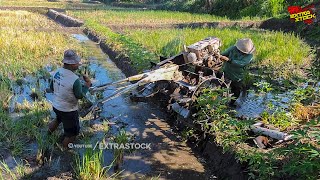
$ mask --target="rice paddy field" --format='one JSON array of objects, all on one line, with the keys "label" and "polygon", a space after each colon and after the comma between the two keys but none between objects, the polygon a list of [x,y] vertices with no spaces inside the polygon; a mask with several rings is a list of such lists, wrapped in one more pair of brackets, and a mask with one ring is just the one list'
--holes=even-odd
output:
[{"label": "rice paddy field", "polygon": [[59,0],[55,1],[41,0],[1,0],[0,3],[0,8],[1,6],[6,7],[35,7],[42,8],[40,7],[47,8],[59,8],[66,9],[64,8],[71,9],[77,8],[84,9],[103,9],[106,7],[100,4],[95,4],[85,3],[84,4],[82,0]]},{"label": "rice paddy field", "polygon": [[[74,40],[62,33],[57,31],[43,32],[35,30],[44,27],[54,29],[57,25],[43,16],[38,14],[25,11],[0,11],[1,21],[0,33],[1,61],[0,71],[1,83],[1,103],[0,112],[1,120],[0,124],[1,130],[0,136],[1,148],[1,155],[3,159],[9,155],[16,158],[17,166],[16,170],[11,170],[6,162],[1,160],[1,168],[0,179],[18,179],[24,176],[27,172],[31,172],[31,166],[27,164],[22,159],[27,157],[28,151],[28,145],[43,140],[42,134],[46,127],[49,119],[49,110],[50,104],[46,101],[40,100],[34,103],[23,102],[21,106],[14,109],[14,114],[21,114],[17,121],[8,114],[10,107],[10,100],[13,96],[15,92],[13,88],[18,84],[23,85],[29,84],[25,77],[30,76],[35,76],[39,78],[47,77],[46,71],[44,70],[46,66],[58,66],[61,62],[61,56],[66,48],[73,48],[80,51],[81,47]],[[39,143],[39,156],[42,148]],[[50,144],[45,144],[51,147],[54,143]]]},{"label": "rice paddy field", "polygon": [[[253,40],[257,48],[254,64],[259,67],[265,67],[272,70],[273,74],[280,78],[287,78],[300,73],[298,68],[310,66],[313,57],[312,48],[305,42],[295,34],[289,33],[254,30],[245,30],[237,28],[225,28],[221,29],[213,28],[207,28],[161,29],[130,29],[130,23],[140,27],[156,24],[171,23],[194,23],[212,21],[216,21],[220,19],[209,15],[197,15],[158,11],[138,11],[128,12],[108,10],[109,11],[67,11],[70,15],[84,20],[87,26],[103,36],[109,37],[110,43],[114,42],[116,48],[123,47],[132,60],[136,68],[142,71],[145,66],[145,59],[156,61],[158,56],[168,57],[176,54],[182,51],[183,45],[187,45],[210,36],[221,38],[223,45],[221,49],[223,50],[232,45],[240,38],[249,37]],[[125,28],[121,34],[116,34],[107,26],[115,24]],[[133,50],[136,48],[143,48],[140,50]],[[151,53],[142,53],[146,51]]]},{"label": "rice paddy field", "polygon": [[[67,9],[66,14],[84,21],[84,27],[94,32],[116,53],[130,59],[132,68],[140,72],[149,69],[150,61],[159,63],[159,56],[168,57],[175,55],[182,51],[183,45],[188,45],[210,36],[215,36],[222,40],[222,51],[235,44],[238,39],[248,37],[252,39],[256,48],[253,61],[248,70],[246,77],[246,83],[250,87],[247,95],[250,102],[243,101],[240,108],[230,109],[225,105],[231,98],[222,96],[217,102],[216,97],[225,92],[206,89],[199,98],[197,108],[201,109],[192,122],[201,126],[204,132],[215,137],[214,142],[226,152],[234,154],[235,160],[245,166],[247,178],[256,179],[319,179],[320,175],[320,122],[319,69],[316,65],[317,59],[314,46],[309,44],[297,34],[255,29],[242,29],[238,27],[212,28],[176,28],[172,27],[158,28],[159,25],[197,23],[223,21],[230,22],[228,18],[202,14],[195,14],[178,12],[147,10],[119,9],[111,7],[102,7],[87,5],[81,6],[77,0],[74,5],[67,1],[50,2],[38,0],[36,1],[14,0],[6,1],[0,0],[0,6],[24,7],[31,6],[53,7]],[[33,173],[42,168],[36,168],[34,164],[29,164],[29,158],[32,153],[37,156],[37,164],[46,167],[52,166],[59,161],[44,159],[55,153],[64,153],[58,142],[59,135],[47,136],[46,129],[50,116],[50,105],[43,97],[33,103],[24,102],[12,110],[10,106],[10,100],[16,93],[13,87],[28,83],[26,79],[31,76],[41,79],[45,79],[49,76],[45,69],[49,68],[55,68],[61,64],[62,54],[65,49],[75,49],[84,57],[94,56],[94,52],[88,52],[67,33],[61,32],[60,25],[37,13],[19,10],[12,11],[4,10],[0,12],[0,52],[1,56],[0,73],[1,104],[0,111],[0,179],[10,179],[31,178]],[[70,158],[67,162],[72,162],[72,170],[65,176],[77,179],[123,179],[116,173],[112,175],[107,174],[114,162],[122,161],[123,152],[115,151],[113,162],[107,166],[103,161],[104,152],[87,149],[80,153],[65,153]],[[292,141],[284,142],[270,142],[267,149],[259,149],[252,141],[254,136],[250,130],[255,122],[262,122],[274,129],[293,135]],[[94,134],[87,123],[81,137],[81,142],[91,142]],[[122,130],[119,134],[113,135],[114,142],[124,143],[130,141],[130,137]],[[256,111],[263,109],[257,116],[248,117],[236,115],[249,109]],[[195,136],[195,129],[183,129],[182,136],[187,139]],[[106,137],[110,127],[107,123],[101,125],[100,130]],[[6,157],[13,157],[16,165],[14,169],[5,161]],[[46,95],[34,88],[34,92],[41,96]],[[72,8],[92,8],[91,10],[76,10]],[[95,8],[104,8],[99,11]],[[37,147],[36,153],[33,146]]]},{"label": "rice paddy field", "polygon": [[110,25],[114,24],[119,25],[150,25],[173,24],[184,23],[201,22],[224,21],[230,21],[225,17],[220,17],[211,15],[201,14],[193,14],[185,12],[178,12],[147,10],[118,10],[108,10],[86,11],[69,11],[66,13],[83,19],[91,19],[94,17],[99,17],[99,23],[101,24]]}]

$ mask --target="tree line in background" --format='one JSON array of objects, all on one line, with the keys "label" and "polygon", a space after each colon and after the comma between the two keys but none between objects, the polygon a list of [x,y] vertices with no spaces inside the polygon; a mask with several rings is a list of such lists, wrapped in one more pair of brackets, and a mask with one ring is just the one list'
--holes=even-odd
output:
[{"label": "tree line in background", "polygon": [[305,6],[314,3],[319,3],[319,0],[101,0],[107,3],[127,3],[139,5],[156,5],[157,8],[162,9],[191,12],[198,13],[209,13],[214,15],[225,16],[232,18],[236,18],[249,16],[268,17],[275,17],[288,12],[286,7],[294,5]]}]

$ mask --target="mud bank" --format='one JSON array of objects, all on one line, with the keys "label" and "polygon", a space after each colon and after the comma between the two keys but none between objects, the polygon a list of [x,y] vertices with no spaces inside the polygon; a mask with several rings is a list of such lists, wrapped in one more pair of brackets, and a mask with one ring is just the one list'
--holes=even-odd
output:
[{"label": "mud bank", "polygon": [[48,17],[49,17],[59,23],[65,26],[70,27],[79,27],[83,25],[84,24],[83,21],[81,21],[66,15],[58,12],[52,9],[49,9],[47,13]]},{"label": "mud bank", "polygon": [[169,123],[177,132],[182,133],[186,129],[194,129],[196,134],[197,138],[191,137],[187,140],[187,144],[191,147],[196,154],[205,159],[206,165],[210,170],[214,174],[219,178],[226,179],[235,179],[237,180],[248,179],[248,175],[246,171],[247,169],[247,163],[240,163],[236,160],[235,155],[231,152],[224,152],[222,147],[218,146],[215,142],[215,137],[212,135],[204,135],[203,131],[201,131],[201,127],[193,123],[194,120],[189,118],[187,119],[183,118],[179,115],[174,115],[174,118],[171,118]]},{"label": "mud bank", "polygon": [[103,40],[106,38],[102,37],[99,37],[96,32],[87,28],[85,28],[83,32],[87,35],[89,39],[95,42],[99,43],[100,47],[113,61],[117,66],[118,68],[122,70],[122,71],[127,77],[130,76],[135,75],[138,73],[136,69],[131,66],[131,60],[127,57],[126,57],[119,51],[115,51]]}]

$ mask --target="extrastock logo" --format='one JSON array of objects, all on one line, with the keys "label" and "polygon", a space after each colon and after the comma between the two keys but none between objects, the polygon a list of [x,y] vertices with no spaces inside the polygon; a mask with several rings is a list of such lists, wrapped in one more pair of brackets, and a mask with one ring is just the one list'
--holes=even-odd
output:
[{"label": "extrastock logo", "polygon": [[316,17],[315,10],[315,5],[309,5],[303,8],[299,6],[290,6],[289,5],[288,10],[290,14],[290,19],[295,22],[303,21],[303,22],[307,24],[311,24],[315,21]]}]

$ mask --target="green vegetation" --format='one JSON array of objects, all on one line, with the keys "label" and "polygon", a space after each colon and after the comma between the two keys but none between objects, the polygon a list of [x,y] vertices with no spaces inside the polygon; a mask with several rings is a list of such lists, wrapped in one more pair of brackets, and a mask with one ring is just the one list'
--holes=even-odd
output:
[{"label": "green vegetation", "polygon": [[[223,50],[235,44],[236,40],[241,38],[248,37],[252,39],[256,47],[255,61],[260,65],[278,66],[282,64],[287,63],[290,61],[297,65],[301,65],[306,63],[310,63],[310,58],[308,58],[311,48],[298,37],[293,34],[287,34],[280,32],[273,32],[265,31],[265,32],[250,30],[244,30],[232,28],[217,29],[205,28],[198,29],[168,30],[147,30],[127,31],[128,36],[152,51],[156,52],[156,55],[171,56],[180,52],[184,43],[188,45],[210,36],[214,36],[221,39],[223,44],[221,48]],[[176,42],[178,43],[171,43]]]},{"label": "green vegetation", "polygon": [[[43,27],[58,27],[52,23],[54,22],[48,21],[45,17],[38,15],[23,11],[12,12],[10,11],[1,11],[0,16],[2,17],[0,21],[2,25],[0,32],[0,46],[2,58],[6,60],[5,62],[0,65],[1,72],[0,76],[15,79],[23,77],[29,73],[34,73],[46,64],[56,64],[61,57],[65,48],[71,48],[80,49],[75,45],[75,41],[65,39],[68,37],[58,32],[48,32],[36,31],[36,29]],[[30,28],[28,31],[24,31],[21,27]],[[21,70],[22,66],[24,70]]]},{"label": "green vegetation", "polygon": [[[298,89],[293,91],[294,97],[290,105],[291,112],[282,108],[269,105],[269,109],[262,114],[262,120],[265,124],[274,126],[285,132],[294,135],[293,141],[283,146],[276,146],[267,150],[258,149],[247,144],[253,137],[249,134],[250,126],[260,120],[251,119],[244,121],[240,121],[233,116],[233,112],[227,108],[225,104],[229,101],[229,97],[225,95],[226,89],[215,89],[205,90],[203,94],[198,98],[198,105],[201,110],[198,113],[197,119],[195,123],[200,124],[204,131],[215,136],[215,140],[219,145],[223,147],[224,151],[231,151],[235,153],[235,158],[241,162],[249,162],[249,175],[251,179],[279,179],[277,178],[293,179],[299,178],[306,179],[316,179],[319,175],[319,171],[320,167],[318,162],[320,161],[319,145],[320,139],[319,128],[320,118],[319,106],[307,112],[307,110],[311,102],[303,101],[310,98],[310,91],[315,100],[319,99],[318,92],[311,90],[306,90]],[[306,112],[311,114],[301,114],[311,119],[306,121],[296,114]],[[299,111],[295,107],[297,102],[305,109]],[[317,112],[316,116],[312,112]]]},{"label": "green vegetation", "polygon": [[37,132],[36,137],[37,142],[38,146],[37,157],[36,159],[38,164],[40,165],[44,165],[46,162],[50,162],[51,161],[53,149],[58,140],[58,134],[56,133],[54,133],[50,135],[47,134],[47,132]]},{"label": "green vegetation", "polygon": [[78,155],[76,156],[74,168],[76,174],[76,178],[79,179],[84,180],[95,179],[106,179],[108,170],[113,166],[111,165],[108,167],[104,167],[103,164],[103,150],[94,150],[90,148],[87,148],[82,156]]},{"label": "green vegetation", "polygon": [[145,69],[146,69],[150,66],[149,61],[157,61],[158,58],[155,55],[155,54],[149,51],[148,50],[125,35],[116,33],[114,32],[109,28],[102,25],[91,19],[85,22],[85,26],[92,30],[94,30],[98,35],[103,37],[107,37],[104,41],[112,50],[117,52],[120,54],[117,56],[128,57],[132,60],[131,62],[131,66],[135,68],[140,72]]},{"label": "green vegetation", "polygon": [[[181,51],[184,44],[188,45],[205,38],[209,36],[215,36],[221,38],[223,43],[222,50],[234,44],[237,39],[248,37],[252,39],[256,46],[255,65],[260,68],[265,67],[267,72],[273,77],[279,77],[287,79],[293,76],[297,76],[301,75],[300,68],[310,66],[312,57],[311,52],[311,47],[304,42],[297,36],[291,33],[249,30],[243,30],[236,28],[227,28],[221,29],[207,28],[189,29],[191,28],[181,29],[172,29],[150,30],[143,29],[137,30],[127,29],[124,34],[119,34],[106,27],[108,24],[127,25],[133,22],[137,25],[145,25],[154,23],[158,24],[172,22],[179,22],[179,17],[187,22],[188,18],[182,18],[179,13],[155,11],[130,11],[126,12],[122,11],[86,11],[82,12],[70,11],[69,14],[78,18],[85,20],[85,24],[88,28],[93,30],[101,36],[106,37],[106,42],[112,49],[122,53],[131,59],[133,67],[140,71],[149,67],[148,64],[149,61],[158,61],[157,55],[167,57],[177,54]],[[192,22],[200,22],[210,16],[194,15],[190,17],[196,16],[195,20],[191,18]],[[95,19],[91,16],[94,14]]]},{"label": "green vegetation", "polygon": [[[56,65],[60,63],[64,50],[68,48],[81,49],[75,41],[65,35],[54,30],[57,26],[43,16],[25,11],[0,11],[0,21],[1,25],[0,34],[0,52],[3,62],[0,66],[0,77],[1,81],[0,86],[1,92],[0,96],[2,100],[0,104],[0,143],[1,148],[11,150],[9,155],[16,156],[20,156],[24,154],[30,142],[37,140],[38,146],[37,161],[41,165],[50,159],[50,154],[57,139],[57,135],[48,137],[43,129],[46,129],[49,118],[49,110],[51,105],[40,97],[33,102],[24,101],[23,103],[16,103],[13,90],[28,85],[37,96],[43,96],[43,92],[40,92],[39,82],[34,84],[25,81],[24,77],[28,75],[34,76],[37,78],[47,78],[48,74],[44,68],[47,64]],[[1,169],[6,175],[9,174],[12,179],[17,179],[19,174],[24,175],[23,165],[19,165],[16,169],[15,176],[12,176],[8,168],[2,163]],[[17,117],[10,117],[7,111],[14,107],[14,113],[20,115]],[[42,28],[53,28],[50,32],[42,31]]]},{"label": "green vegetation", "polygon": [[[140,72],[149,68],[149,61],[158,62],[158,56],[169,57],[180,52],[184,44],[188,45],[207,37],[214,36],[219,37],[223,43],[222,50],[234,44],[238,38],[250,37],[254,41],[256,48],[255,60],[253,66],[268,74],[268,78],[290,79],[301,74],[301,68],[310,67],[311,73],[318,78],[319,69],[310,66],[312,58],[311,47],[301,40],[299,36],[289,33],[252,30],[244,30],[235,28],[213,29],[209,28],[197,29],[125,30],[123,34],[114,32],[108,25],[127,26],[148,26],[197,22],[228,21],[232,18],[238,18],[260,16],[256,19],[274,16],[278,16],[285,12],[289,2],[285,0],[251,1],[241,1],[235,9],[229,8],[237,2],[233,0],[227,2],[220,0],[214,1],[209,5],[202,1],[161,1],[163,7],[176,8],[183,3],[179,10],[195,12],[209,12],[220,16],[163,11],[122,10],[86,11],[67,11],[68,14],[85,20],[85,26],[105,39],[106,44],[123,57],[128,57],[131,61],[131,65]],[[260,121],[294,135],[293,141],[281,146],[266,150],[258,149],[247,144],[254,137],[249,133],[251,125],[257,121],[256,119],[241,121],[234,117],[234,112],[229,110],[226,105],[231,97],[225,96],[227,89],[217,89],[205,90],[198,100],[199,112],[195,123],[200,124],[204,131],[215,136],[217,144],[223,147],[224,151],[234,152],[238,161],[248,163],[249,174],[252,179],[275,179],[280,178],[297,179],[314,179],[319,177],[320,161],[319,145],[320,141],[319,126],[319,105],[312,103],[319,102],[319,92],[312,88],[300,89],[293,91],[294,97],[288,109],[274,107],[270,102],[266,102],[269,108],[261,114]],[[31,104],[26,102],[13,110],[23,115],[17,119],[11,118],[7,113],[13,93],[13,87],[25,84],[22,79],[27,75],[47,76],[41,70],[45,64],[59,64],[63,51],[68,48],[79,50],[83,55],[83,50],[72,40],[64,34],[54,31],[47,32],[42,30],[58,28],[56,24],[39,15],[23,11],[0,11],[0,54],[5,61],[0,66],[0,98],[4,101],[0,103],[0,146],[9,149],[14,156],[23,154],[28,142],[36,139],[38,146],[37,159],[40,166],[50,160],[50,155],[57,140],[57,133],[49,137],[42,130],[49,121],[49,104],[40,99]],[[74,167],[76,179],[96,179],[107,178],[107,171],[114,165],[119,166],[123,159],[124,149],[114,150],[114,163],[104,168],[103,161],[103,154],[101,150],[86,149],[83,156],[76,156]],[[58,2],[20,0],[0,1],[0,6],[41,6],[63,8],[98,8],[98,6],[83,5],[79,2],[73,3],[64,1]],[[11,170],[6,163],[0,161],[0,180],[9,177],[16,179],[25,174],[24,165],[19,165],[15,170]],[[119,144],[130,142],[130,137],[122,129],[113,141]],[[275,89],[268,82],[254,83],[259,89],[259,93],[267,93]],[[311,40],[318,41],[317,29],[306,34]],[[194,129],[185,129],[182,136],[186,138],[195,134]],[[104,131],[109,131],[109,124],[105,123],[101,126]],[[246,81],[252,85],[254,80],[248,75]],[[295,5],[304,5],[312,1],[303,2],[297,1]],[[41,96],[42,92],[35,88],[34,92]]]},{"label": "green vegetation", "polygon": [[15,158],[14,160],[16,164],[17,164],[14,170],[11,170],[7,163],[3,162],[5,161],[0,161],[0,180],[4,180],[9,178],[13,180],[15,180],[19,179],[25,175],[26,171],[25,167],[24,166],[21,162],[16,162]]},{"label": "green vegetation", "polygon": [[235,19],[246,17],[269,17],[280,16],[286,13],[287,7],[291,5],[298,5],[303,6],[317,2],[314,0],[309,0],[305,1],[301,0],[294,1],[284,0],[259,0],[255,1],[241,0],[227,0],[229,1],[221,0],[180,0],[176,1],[166,0],[104,0],[104,2],[109,3],[115,3],[120,5],[124,5],[136,7],[145,7],[170,10],[180,11],[184,11],[198,13],[207,13],[216,15],[221,16],[226,16]]},{"label": "green vegetation", "polygon": [[[119,168],[123,161],[123,157],[125,152],[125,149],[121,148],[117,149],[114,149],[114,150],[115,167],[114,168],[117,173],[119,170]],[[126,131],[122,129],[118,132],[120,133],[114,138],[114,143],[124,146],[127,142],[128,144],[130,140],[130,136],[126,133]]]},{"label": "green vegetation", "polygon": [[224,17],[220,17],[207,14],[194,14],[183,12],[160,11],[150,10],[143,10],[145,11],[139,10],[100,10],[96,11],[67,11],[68,15],[75,16],[81,19],[89,19],[93,18],[98,20],[99,24],[103,24],[108,25],[108,24],[119,25],[154,25],[169,24],[188,23],[201,22],[224,21],[228,21],[228,19]]}]

